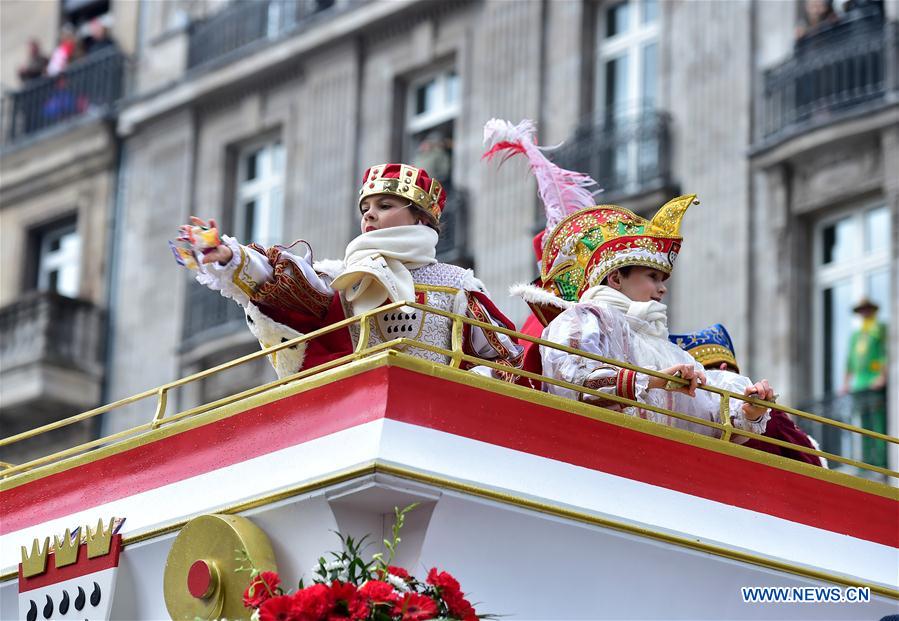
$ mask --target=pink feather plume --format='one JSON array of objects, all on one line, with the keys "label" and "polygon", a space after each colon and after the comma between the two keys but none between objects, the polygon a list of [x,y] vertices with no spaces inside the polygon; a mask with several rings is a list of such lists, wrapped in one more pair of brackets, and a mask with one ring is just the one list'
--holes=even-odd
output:
[{"label": "pink feather plume", "polygon": [[[601,191],[596,181],[586,174],[563,169],[549,160],[535,141],[536,129],[534,122],[526,119],[515,125],[500,119],[492,119],[484,125],[484,142],[488,149],[482,157],[489,160],[501,153],[505,155],[502,162],[514,155],[524,154],[528,159],[531,172],[535,175],[538,185],[539,195],[544,205],[547,221],[546,228],[551,231],[562,219],[580,209],[595,205],[594,194]],[[587,189],[595,186],[595,190]]]}]

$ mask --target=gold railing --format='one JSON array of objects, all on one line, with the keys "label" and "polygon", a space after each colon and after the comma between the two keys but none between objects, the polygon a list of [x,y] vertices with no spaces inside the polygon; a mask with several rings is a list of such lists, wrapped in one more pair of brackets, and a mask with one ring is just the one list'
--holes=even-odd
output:
[{"label": "gold railing", "polygon": [[[731,399],[778,410],[808,420],[890,444],[899,444],[898,438],[774,403],[764,401],[708,385],[698,388],[717,394],[720,400],[720,422],[715,422],[607,393],[497,363],[467,354],[462,350],[462,333],[465,325],[499,333],[579,356],[614,367],[627,369],[683,385],[689,382],[680,378],[526,335],[501,327],[412,302],[398,302],[333,324],[293,339],[95,409],[0,440],[0,449],[100,415],[111,413],[141,400],[156,399],[155,413],[149,422],[17,465],[0,462],[0,478],[8,478],[66,458],[85,453],[236,402],[285,384],[305,379],[328,370],[390,350],[419,349],[445,355],[448,367],[459,368],[463,362],[486,367],[627,406],[632,406],[718,430],[721,441],[727,442],[735,434],[879,474],[899,480],[899,472],[845,457],[734,428],[729,415]],[[355,350],[348,355],[241,392],[173,414],[167,414],[169,392],[173,390],[290,347],[359,323],[359,338]],[[370,320],[374,315],[405,307],[444,317],[452,322],[451,350],[405,337],[370,346]]]}]

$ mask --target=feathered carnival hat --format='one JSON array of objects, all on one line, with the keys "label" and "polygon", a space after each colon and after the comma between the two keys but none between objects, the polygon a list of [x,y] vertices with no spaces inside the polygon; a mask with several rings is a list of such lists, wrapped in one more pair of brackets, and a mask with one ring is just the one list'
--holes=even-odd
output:
[{"label": "feathered carnival hat", "polygon": [[738,370],[733,343],[729,334],[722,324],[715,324],[707,328],[691,334],[669,334],[669,340],[692,355],[703,366],[713,365],[717,367],[723,362]]},{"label": "feathered carnival hat", "polygon": [[446,200],[446,193],[440,182],[433,178],[423,169],[404,164],[394,163],[387,163],[373,166],[367,169],[363,176],[362,186],[359,192],[360,197],[359,202],[371,195],[386,194],[397,196],[406,199],[432,215],[439,222]]},{"label": "feathered carnival hat", "polygon": [[[649,221],[622,207],[614,205],[594,205],[593,193],[587,189],[599,185],[587,175],[560,168],[547,159],[542,149],[535,144],[535,127],[532,121],[524,120],[516,126],[506,121],[493,119],[485,125],[484,136],[488,149],[483,157],[490,159],[499,153],[505,153],[507,158],[519,154],[525,155],[537,180],[539,192],[546,212],[546,231],[541,241],[540,260],[541,275],[536,284],[554,297],[569,303],[577,302],[587,289],[600,283],[613,270],[627,266],[647,266],[669,274],[683,241],[679,234],[680,222],[687,208],[695,202],[695,195],[681,196],[666,203]],[[554,303],[547,297],[544,302]]]}]

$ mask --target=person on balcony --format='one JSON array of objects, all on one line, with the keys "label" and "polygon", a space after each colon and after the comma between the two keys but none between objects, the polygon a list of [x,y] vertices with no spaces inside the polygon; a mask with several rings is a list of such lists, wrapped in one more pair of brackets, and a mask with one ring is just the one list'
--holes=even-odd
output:
[{"label": "person on balcony", "polygon": [[[885,401],[888,365],[887,360],[887,326],[877,320],[878,305],[865,297],[852,310],[861,317],[861,325],[851,334],[845,374],[842,390],[843,394],[851,394],[854,416],[860,420],[860,426],[875,432],[886,433],[886,412]],[[862,439],[862,460],[871,465],[886,467],[886,444],[881,440],[866,437]]]},{"label": "person on balcony", "polygon": [[85,46],[86,54],[93,54],[106,49],[112,49],[117,47],[116,41],[109,33],[108,27],[102,18],[94,18],[89,25],[89,31],[90,35],[85,39]]},{"label": "person on balcony", "polygon": [[[514,330],[514,324],[497,309],[483,285],[470,270],[439,262],[435,259],[440,217],[447,198],[443,186],[423,169],[404,164],[389,163],[370,167],[364,174],[358,202],[361,234],[348,244],[343,261],[314,262],[311,247],[304,241],[265,249],[255,244],[242,245],[228,235],[210,244],[199,240],[218,238],[210,233],[214,225],[192,217],[190,224],[181,227],[181,239],[203,254],[198,266],[197,281],[239,303],[244,308],[250,329],[264,347],[275,345],[354,316],[372,312],[368,342],[370,346],[404,337],[450,350],[452,320],[408,306],[381,313],[376,309],[391,302],[411,301]],[[269,356],[280,378],[350,354],[360,341],[359,322]],[[464,327],[461,348],[467,354],[514,368],[520,364],[522,348],[511,338],[493,331]],[[438,363],[448,363],[448,356],[409,345],[405,352]]]},{"label": "person on balcony", "polygon": [[76,37],[76,32],[74,27],[71,23],[66,23],[61,27],[60,32],[59,41],[50,58],[47,68],[47,75],[54,77],[66,70],[70,63],[80,56],[81,52],[80,44]]},{"label": "person on balcony", "polygon": [[39,41],[33,38],[28,41],[28,57],[25,63],[18,70],[18,75],[23,84],[26,85],[31,81],[43,77],[46,73],[48,61],[47,57],[43,53]]},{"label": "person on balcony", "polygon": [[[748,379],[740,375],[732,340],[726,328],[720,324],[714,325],[694,333],[682,334],[669,334],[669,340],[693,356],[706,369],[706,377],[710,384],[739,394],[747,387]],[[772,409],[765,431],[764,436],[812,449],[820,450],[818,443],[810,436],[800,429],[785,412]],[[754,439],[749,439],[744,446],[818,466],[828,467],[825,459],[812,454]]]},{"label": "person on balcony", "polygon": [[[561,169],[546,160],[536,145],[534,124],[527,120],[517,125],[494,119],[485,126],[485,140],[492,145],[484,157],[525,155],[536,178],[547,217],[547,231],[542,240],[541,277],[538,285],[519,285],[513,289],[546,320],[551,319],[542,334],[542,339],[688,380],[684,385],[548,347],[539,347],[543,376],[720,424],[718,394],[696,390],[706,379],[702,365],[667,339],[667,309],[661,301],[682,240],[679,234],[680,220],[695,198],[692,194],[668,201],[649,222],[628,210],[614,205],[592,206],[593,194],[586,190],[597,183],[585,175]],[[622,406],[609,400],[544,382],[544,389],[551,393],[619,410],[632,415],[711,436],[720,436],[718,429],[635,406]],[[768,409],[732,399],[729,417],[735,428],[762,434],[770,416]],[[743,394],[767,400],[775,394],[766,380],[749,382]],[[748,438],[734,434],[732,440],[741,444]]]},{"label": "person on balcony", "polygon": [[805,0],[803,7],[803,17],[795,30],[795,38],[797,42],[807,39],[837,23],[839,20],[839,16],[834,9],[833,4],[833,0]]}]

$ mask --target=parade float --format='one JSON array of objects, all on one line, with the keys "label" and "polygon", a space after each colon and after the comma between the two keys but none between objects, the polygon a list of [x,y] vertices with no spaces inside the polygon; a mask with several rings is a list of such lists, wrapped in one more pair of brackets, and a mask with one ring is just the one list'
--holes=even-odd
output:
[{"label": "parade float", "polygon": [[[420,316],[436,312],[452,322],[452,347],[444,350],[406,336],[376,342],[368,337],[403,306],[395,303],[103,407],[0,441],[4,447],[101,415],[110,417],[137,401],[156,400],[155,415],[142,425],[21,464],[6,464],[2,473],[0,619],[249,619],[244,600],[252,577],[240,567],[277,572],[285,592],[312,583],[320,558],[341,550],[343,537],[374,542],[362,555],[385,554],[425,584],[431,568],[453,575],[478,614],[491,613],[514,619],[877,619],[896,612],[899,593],[899,506],[895,472],[804,447],[795,448],[880,477],[879,481],[758,451],[729,441],[734,431],[725,418],[712,438],[531,388],[561,381],[522,371],[529,387],[462,370],[466,363],[509,369],[468,355],[461,346],[463,332],[475,326],[551,347],[561,347],[466,317],[409,302]],[[177,391],[256,359],[352,325],[360,332],[354,352],[232,396],[180,412],[167,407]],[[793,415],[894,444],[898,440],[779,406]],[[388,552],[380,542],[393,540],[396,510],[417,503],[405,516],[399,544]],[[746,588],[777,588],[766,596],[785,601],[747,602]],[[440,354],[435,362],[406,353],[412,345]],[[725,404],[743,396],[708,387]],[[586,387],[566,385],[584,394],[599,394]]]}]

